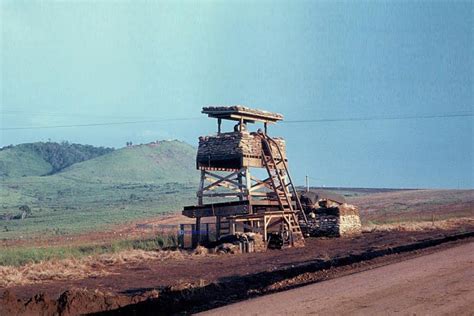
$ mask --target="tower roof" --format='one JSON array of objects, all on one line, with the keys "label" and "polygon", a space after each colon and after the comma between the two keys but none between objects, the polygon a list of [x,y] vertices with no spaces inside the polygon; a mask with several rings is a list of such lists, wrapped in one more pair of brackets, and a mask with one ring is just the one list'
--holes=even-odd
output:
[{"label": "tower roof", "polygon": [[202,113],[206,114],[210,117],[231,120],[240,121],[241,118],[246,122],[255,123],[256,121],[263,122],[267,122],[274,123],[283,119],[283,115],[278,113],[274,113],[258,109],[253,109],[245,106],[239,105],[235,105],[233,106],[213,106],[203,107]]}]

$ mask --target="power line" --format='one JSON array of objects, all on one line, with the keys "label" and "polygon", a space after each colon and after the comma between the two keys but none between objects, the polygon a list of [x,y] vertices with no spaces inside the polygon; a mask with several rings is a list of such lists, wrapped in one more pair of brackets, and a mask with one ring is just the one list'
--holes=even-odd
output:
[{"label": "power line", "polygon": [[194,118],[184,118],[162,119],[155,120],[133,121],[117,122],[97,123],[77,124],[63,125],[41,126],[17,127],[5,127],[0,128],[0,130],[15,130],[38,129],[45,129],[60,128],[83,127],[105,126],[116,125],[140,124],[145,123],[154,123],[174,121],[183,121],[201,119],[194,116]]},{"label": "power line", "polygon": [[474,113],[470,112],[465,113],[436,114],[430,115],[422,115],[400,116],[382,116],[350,118],[344,118],[314,119],[294,120],[290,120],[280,122],[282,123],[303,123],[324,122],[337,122],[360,121],[365,121],[388,120],[394,120],[417,119],[423,119],[440,118],[463,117],[470,117],[474,116]]},{"label": "power line", "polygon": [[36,115],[42,117],[81,117],[91,119],[125,119],[130,120],[128,119],[138,120],[140,119],[145,120],[149,120],[162,119],[161,117],[157,117],[152,115],[144,115],[140,116],[130,115],[105,115],[91,114],[76,112],[52,112],[36,111],[14,110],[4,110],[0,112],[3,115],[13,115],[17,116],[32,115]]},{"label": "power line", "polygon": [[[453,113],[437,114],[417,115],[391,116],[353,117],[355,118],[331,118],[313,119],[291,120],[282,121],[281,123],[285,123],[289,124],[296,123],[314,123],[337,122],[371,121],[396,120],[423,119],[443,118],[464,117],[470,117],[474,116],[474,112],[467,112],[461,113],[462,112]],[[148,123],[155,123],[177,121],[184,121],[201,119],[199,117],[185,117],[181,118],[174,118],[150,120],[134,121],[112,122],[78,124],[42,126],[7,127],[1,127],[0,130],[16,130],[39,129],[67,128],[78,127],[110,126],[115,125],[143,124]]]}]

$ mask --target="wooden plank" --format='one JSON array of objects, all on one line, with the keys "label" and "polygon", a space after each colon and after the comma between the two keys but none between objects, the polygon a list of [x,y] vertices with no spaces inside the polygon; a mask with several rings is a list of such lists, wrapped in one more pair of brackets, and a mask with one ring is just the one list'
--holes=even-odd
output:
[{"label": "wooden plank", "polygon": [[[251,207],[274,207],[278,206],[278,201],[260,200],[252,200],[251,203],[245,199],[244,201],[237,201],[225,202],[210,204],[187,206],[184,207],[182,214],[188,217],[195,218],[197,213],[200,217],[217,216],[223,216],[227,217],[233,215],[239,215],[251,216],[247,218],[260,218],[264,215],[264,213],[249,214],[248,214]],[[280,211],[266,211],[265,214],[274,215],[278,213],[281,217],[282,212]]]},{"label": "wooden plank", "polygon": [[241,205],[239,206],[215,207],[211,207],[196,209],[187,209],[182,211],[182,214],[190,218],[203,217],[219,216],[226,217],[231,215],[242,214],[248,214],[249,205]]},{"label": "wooden plank", "polygon": [[213,106],[203,107],[201,112],[208,115],[209,117],[225,119],[234,120],[258,121],[270,123],[273,123],[283,119],[283,115],[278,113],[274,113],[262,110],[257,109],[253,109],[245,106],[239,105],[235,105],[231,106]]},{"label": "wooden plank", "polygon": [[258,183],[254,185],[253,184],[250,190],[250,192],[252,192],[261,188],[263,188],[265,187],[271,190],[273,189],[271,185],[271,183],[267,182],[271,179],[269,178],[266,179],[262,181],[256,179],[252,179]]},{"label": "wooden plank", "polygon": [[210,171],[222,171],[229,172],[238,171],[241,169],[239,168],[224,168],[210,167],[202,165],[199,165],[198,168],[199,170]]},{"label": "wooden plank", "polygon": [[226,193],[201,193],[200,195],[203,197],[238,197],[244,195],[241,193],[233,193],[230,192]]},{"label": "wooden plank", "polygon": [[243,223],[242,224],[243,228],[246,228],[252,231],[252,232],[261,233],[264,231],[260,228],[251,226],[247,224]]}]

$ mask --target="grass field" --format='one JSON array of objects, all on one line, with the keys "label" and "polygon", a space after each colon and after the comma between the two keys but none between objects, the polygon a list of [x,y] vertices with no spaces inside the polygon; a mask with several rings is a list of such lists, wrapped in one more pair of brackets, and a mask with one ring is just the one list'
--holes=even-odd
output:
[{"label": "grass field", "polygon": [[156,251],[157,250],[177,247],[178,243],[176,235],[172,234],[167,234],[145,239],[121,239],[107,243],[46,247],[15,247],[4,249],[0,252],[0,266],[19,266],[31,263],[36,263],[51,260],[73,258],[80,258],[86,256],[115,253],[130,250]]},{"label": "grass field", "polygon": [[474,190],[402,190],[400,191],[391,191],[366,195],[354,196],[348,198],[348,202],[356,205],[360,208],[362,224],[388,224],[408,222],[424,222],[446,220],[453,218],[465,218],[469,217],[474,218]]}]

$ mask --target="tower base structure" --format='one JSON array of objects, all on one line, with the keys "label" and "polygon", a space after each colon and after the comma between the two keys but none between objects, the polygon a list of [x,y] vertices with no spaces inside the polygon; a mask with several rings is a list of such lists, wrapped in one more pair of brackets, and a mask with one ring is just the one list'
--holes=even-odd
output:
[{"label": "tower base structure", "polygon": [[[202,109],[204,114],[218,119],[218,135],[200,137],[196,165],[201,172],[200,186],[197,193],[198,205],[184,207],[182,214],[196,219],[193,242],[193,246],[203,242],[201,226],[203,218],[213,217],[215,223],[215,240],[228,240],[230,236],[246,234],[259,234],[266,247],[295,247],[305,245],[299,222],[306,219],[295,188],[289,174],[284,140],[280,138],[272,138],[267,135],[267,125],[282,119],[282,115],[240,106],[232,107],[210,107]],[[238,121],[233,132],[221,133],[221,123],[222,119]],[[260,129],[256,132],[248,132],[246,123],[255,123],[256,121],[264,123],[264,130]],[[252,171],[261,168],[261,173]]]}]

